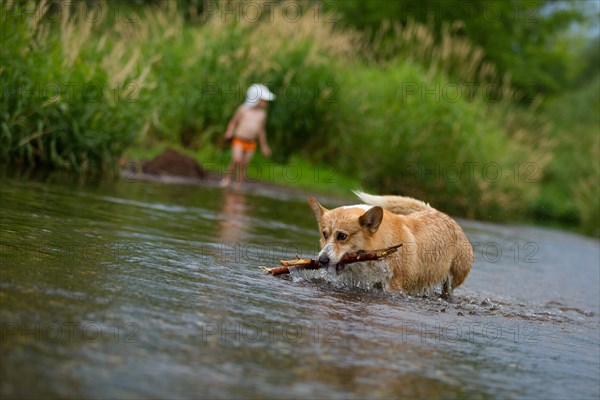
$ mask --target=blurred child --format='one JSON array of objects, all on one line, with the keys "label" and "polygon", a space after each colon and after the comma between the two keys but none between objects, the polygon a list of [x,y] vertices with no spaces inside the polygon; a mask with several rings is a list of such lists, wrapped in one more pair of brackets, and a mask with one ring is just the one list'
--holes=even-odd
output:
[{"label": "blurred child", "polygon": [[254,154],[256,147],[256,141],[260,143],[261,151],[264,156],[269,157],[271,152],[266,139],[266,123],[267,113],[266,109],[268,101],[274,100],[275,96],[267,87],[261,84],[253,84],[248,88],[245,102],[238,109],[229,123],[224,137],[227,140],[232,140],[232,160],[227,169],[222,185],[224,187],[228,186],[231,182],[231,174],[235,177],[236,171],[238,172],[237,185],[240,186],[244,179],[247,167]]}]

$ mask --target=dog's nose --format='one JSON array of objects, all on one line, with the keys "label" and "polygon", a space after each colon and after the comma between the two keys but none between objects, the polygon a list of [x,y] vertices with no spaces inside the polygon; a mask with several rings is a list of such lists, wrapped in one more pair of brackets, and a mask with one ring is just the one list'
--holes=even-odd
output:
[{"label": "dog's nose", "polygon": [[318,260],[320,264],[325,265],[325,266],[329,264],[330,260],[327,254],[322,254],[319,258]]}]

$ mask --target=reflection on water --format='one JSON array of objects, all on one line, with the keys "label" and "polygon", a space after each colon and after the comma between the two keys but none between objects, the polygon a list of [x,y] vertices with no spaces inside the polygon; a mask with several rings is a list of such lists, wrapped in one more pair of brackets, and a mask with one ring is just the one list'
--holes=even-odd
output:
[{"label": "reflection on water", "polygon": [[459,398],[470,397],[597,398],[599,393],[600,355],[600,254],[598,241],[544,229],[461,222],[475,248],[476,259],[471,275],[456,292],[457,301],[451,304],[436,298],[419,298],[332,286],[321,280],[277,278],[263,274],[256,265],[272,265],[279,259],[315,255],[319,235],[304,196],[261,188],[239,191],[134,182],[99,186],[79,186],[6,180],[1,183],[0,246],[0,395],[4,398],[31,397],[235,397],[302,398],[427,397]]},{"label": "reflection on water", "polygon": [[223,203],[221,213],[222,219],[219,224],[220,226],[219,237],[222,242],[226,242],[235,243],[239,242],[247,231],[248,225],[246,214],[248,212],[245,201],[245,195],[242,191],[226,188],[228,189],[223,190]]}]

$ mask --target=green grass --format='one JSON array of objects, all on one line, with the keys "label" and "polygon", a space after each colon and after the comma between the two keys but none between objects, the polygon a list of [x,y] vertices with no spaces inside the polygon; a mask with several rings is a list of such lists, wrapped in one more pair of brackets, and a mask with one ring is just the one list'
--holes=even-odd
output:
[{"label": "green grass", "polygon": [[[257,152],[253,158],[246,175],[246,180],[250,182],[260,182],[268,184],[280,185],[292,188],[299,188],[307,191],[334,196],[347,197],[351,196],[353,190],[361,187],[360,180],[344,175],[339,171],[326,164],[313,164],[299,157],[291,157],[287,163],[277,163],[273,159],[264,157]],[[151,148],[133,147],[125,152],[124,157],[130,162],[137,162],[152,159],[161,153],[167,148],[172,148],[195,159],[207,171],[217,175],[225,172],[231,159],[230,151],[211,146],[206,147],[201,150],[195,151],[165,142],[156,145]]]}]

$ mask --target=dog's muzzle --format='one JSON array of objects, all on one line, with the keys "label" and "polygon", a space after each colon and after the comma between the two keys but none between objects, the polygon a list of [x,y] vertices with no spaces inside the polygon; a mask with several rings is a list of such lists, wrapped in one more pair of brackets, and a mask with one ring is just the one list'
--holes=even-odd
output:
[{"label": "dog's muzzle", "polygon": [[336,271],[340,271],[344,269],[344,265],[340,263],[340,257],[339,259],[333,250],[333,244],[330,242],[325,245],[322,249],[319,254],[318,260],[320,264],[326,267],[335,266]]},{"label": "dog's muzzle", "polygon": [[320,255],[318,260],[320,264],[324,266],[328,266],[330,262],[330,260],[329,256],[325,253],[324,253]]},{"label": "dog's muzzle", "polygon": [[323,266],[327,267],[331,266],[335,266],[335,270],[339,273],[339,272],[344,270],[345,265],[340,263],[339,260],[336,259],[335,254],[331,254],[332,250],[332,246],[333,245],[329,244],[323,248],[320,253],[318,259],[319,263]]}]

